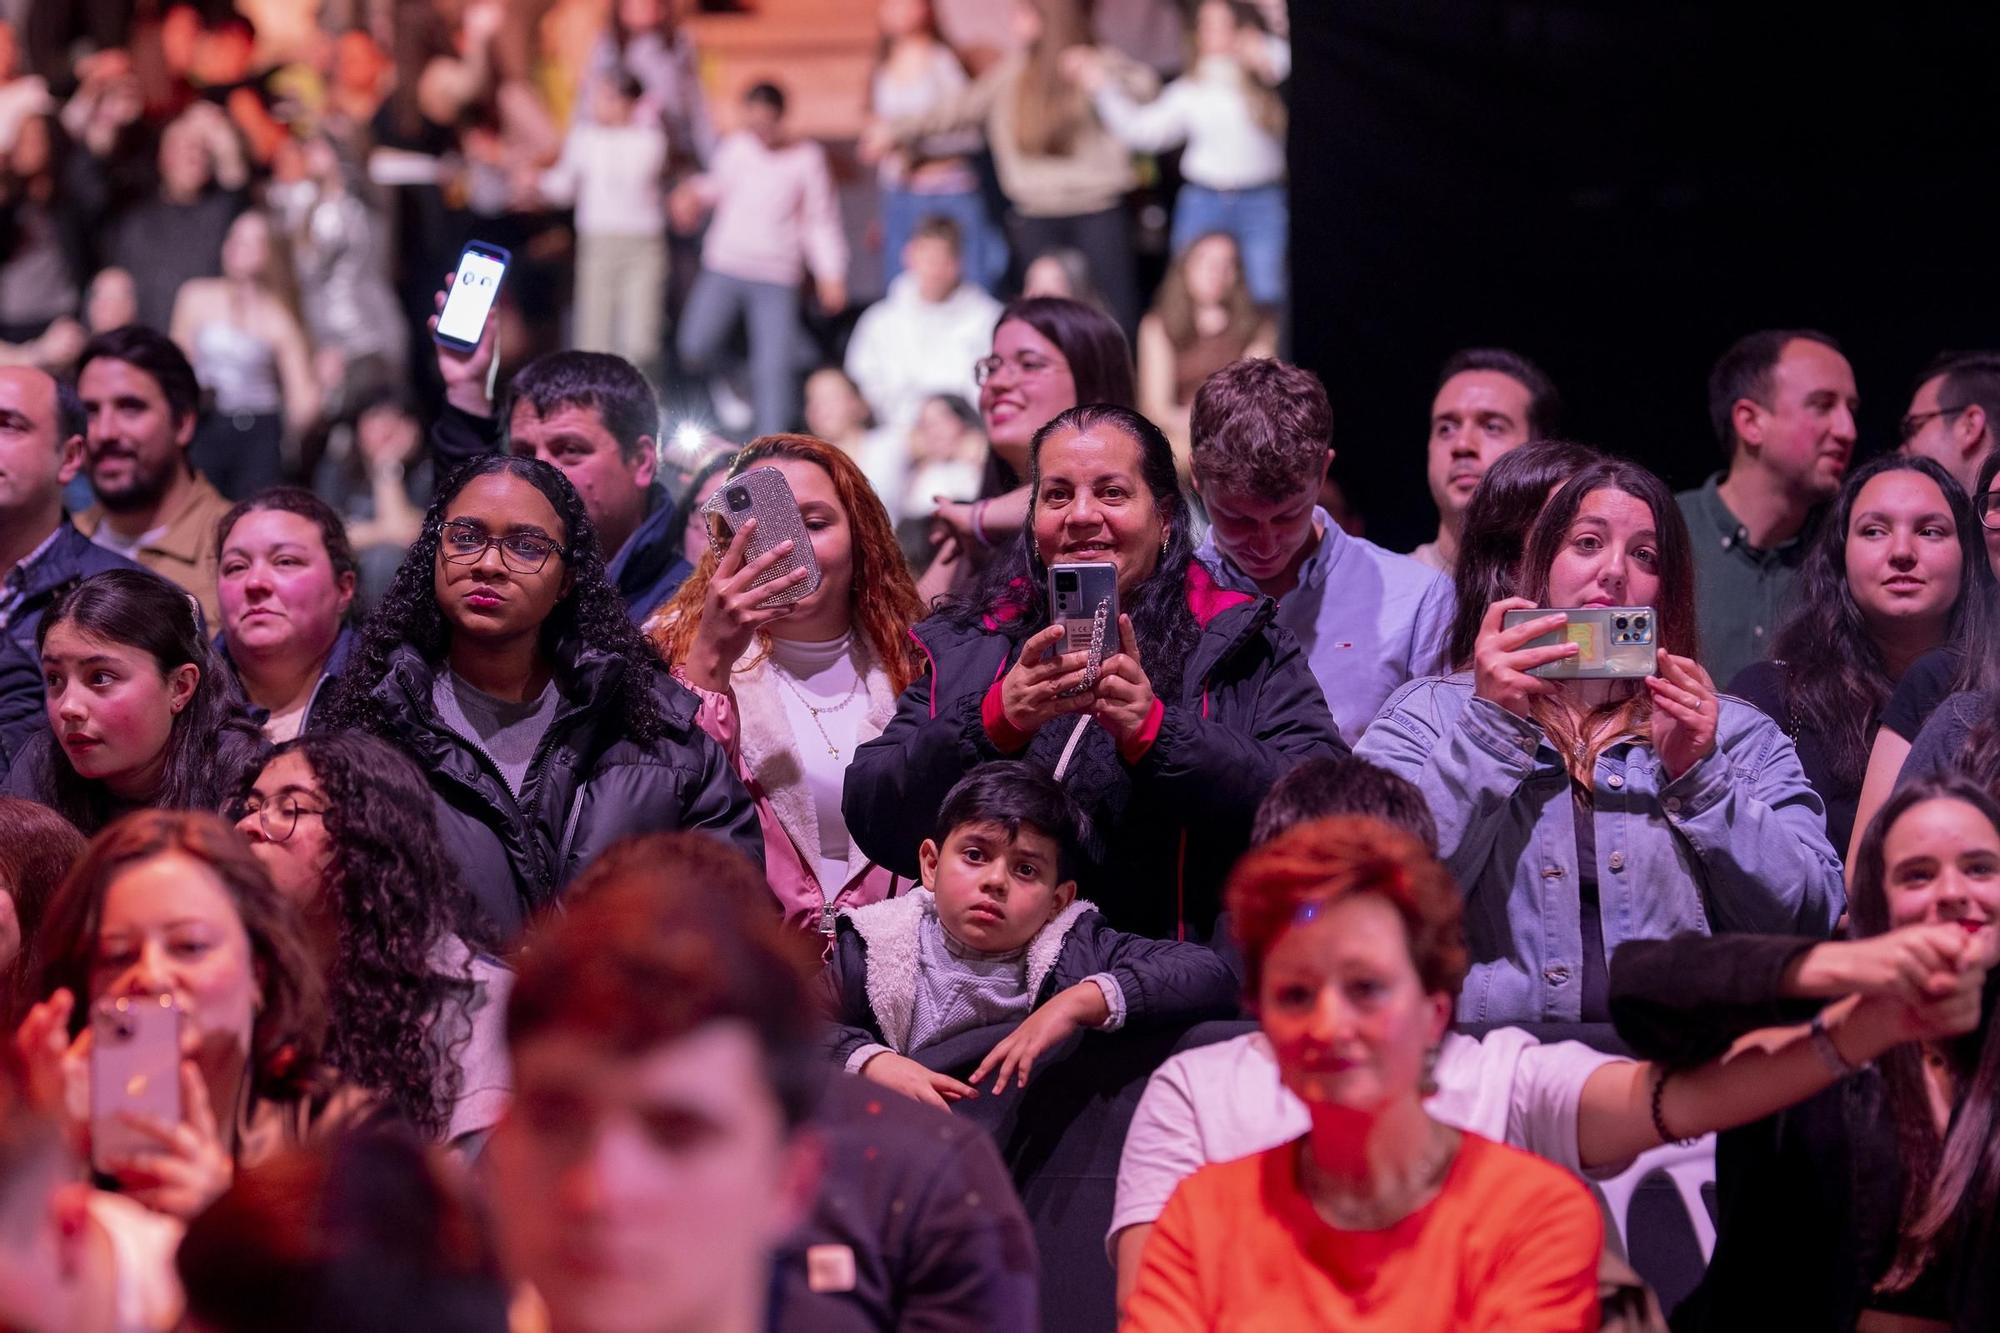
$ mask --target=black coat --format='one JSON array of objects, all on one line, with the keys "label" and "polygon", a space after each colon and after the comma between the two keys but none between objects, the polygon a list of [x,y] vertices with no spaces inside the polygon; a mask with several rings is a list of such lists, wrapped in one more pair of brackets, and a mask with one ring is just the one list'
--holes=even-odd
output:
[{"label": "black coat", "polygon": [[534,912],[554,902],[568,882],[611,844],[625,837],[661,831],[702,830],[721,835],[762,868],[763,838],[755,809],[719,746],[696,726],[696,698],[660,670],[647,684],[668,727],[663,739],[647,743],[628,736],[615,701],[628,664],[621,658],[594,650],[558,651],[556,667],[560,704],[526,776],[518,801],[490,759],[437,717],[431,696],[436,667],[408,643],[391,652],[386,673],[369,692],[388,722],[388,736],[410,754],[431,782],[446,850],[500,941],[516,939]]},{"label": "black coat", "polygon": [[[1066,775],[1066,784],[1090,817],[1102,870],[1092,893],[1112,925],[1149,936],[1209,939],[1219,908],[1220,887],[1234,861],[1246,849],[1256,808],[1274,781],[1302,760],[1348,754],[1306,658],[1291,635],[1273,623],[1274,602],[1214,589],[1204,571],[1190,573],[1190,598],[1204,631],[1184,669],[1181,696],[1167,701],[1156,741],[1136,765],[1123,764],[1093,723],[1102,758]],[[880,737],[860,747],[846,773],[843,810],[851,835],[873,861],[914,879],[919,845],[934,834],[937,814],[947,790],[979,764],[1006,757],[995,747],[980,716],[983,697],[1020,655],[1022,640],[995,629],[972,629],[935,615],[914,629],[930,669],[901,694],[895,716]],[[1060,719],[1030,746],[1029,760],[1044,759],[1043,741],[1068,731]]]}]

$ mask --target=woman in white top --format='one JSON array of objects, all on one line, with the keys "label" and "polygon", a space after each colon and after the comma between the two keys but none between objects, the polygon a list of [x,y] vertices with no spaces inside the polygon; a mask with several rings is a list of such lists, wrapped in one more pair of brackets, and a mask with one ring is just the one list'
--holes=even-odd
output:
[{"label": "woman in white top", "polygon": [[212,396],[212,410],[204,415],[191,448],[191,462],[227,497],[238,500],[279,481],[285,438],[300,438],[319,415],[322,400],[298,310],[295,279],[282,237],[265,214],[254,210],[240,215],[226,233],[221,255],[222,277],[189,280],[178,290],[169,333],[189,358],[204,389]]},{"label": "woman in white top", "polygon": [[1170,241],[1172,253],[1181,254],[1203,234],[1222,230],[1237,239],[1251,293],[1259,305],[1274,306],[1284,300],[1288,215],[1285,181],[1285,107],[1270,84],[1282,78],[1289,66],[1289,46],[1266,33],[1256,9],[1230,0],[1203,0],[1196,10],[1193,32],[1194,65],[1151,102],[1139,104],[1115,77],[1102,51],[1079,49],[1065,54],[1065,70],[1091,94],[1098,117],[1113,136],[1134,150],[1156,154],[1186,144],[1180,167],[1184,181],[1176,201]]},{"label": "woman in white top", "polygon": [[[918,222],[928,215],[948,216],[960,225],[962,266],[968,279],[996,293],[1009,262],[1006,241],[988,213],[972,158],[982,147],[978,129],[959,129],[920,138],[882,157],[877,168],[882,213],[884,282],[890,282],[900,273],[902,249]],[[970,82],[957,56],[940,35],[931,0],[880,0],[878,16],[882,36],[879,56],[870,80],[869,113],[873,120],[886,122],[927,114],[959,94]]]},{"label": "woman in white top", "polygon": [[793,604],[764,608],[763,600],[804,580],[803,569],[756,587],[755,582],[790,552],[785,544],[746,562],[749,523],[723,553],[710,552],[647,628],[679,679],[701,697],[700,724],[725,750],[755,801],[764,832],[766,875],[791,925],[828,934],[838,910],[882,899],[894,889],[891,873],[871,863],[850,837],[841,807],[847,767],[861,743],[879,736],[893,713],[897,695],[919,674],[910,629],[920,614],[919,599],[885,510],[856,463],[840,450],[812,436],[784,434],[755,439],[733,461],[731,477],[764,465],[782,472],[793,492],[823,578],[817,590]]}]

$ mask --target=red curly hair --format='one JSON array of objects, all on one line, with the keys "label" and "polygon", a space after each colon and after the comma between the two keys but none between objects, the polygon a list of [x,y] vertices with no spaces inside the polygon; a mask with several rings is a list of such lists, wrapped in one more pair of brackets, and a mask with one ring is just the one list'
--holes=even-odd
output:
[{"label": "red curly hair", "polygon": [[1235,866],[1224,893],[1244,962],[1246,993],[1254,1009],[1259,997],[1265,960],[1278,940],[1309,909],[1319,909],[1359,895],[1378,895],[1396,910],[1404,925],[1412,961],[1426,993],[1447,995],[1455,1001],[1467,971],[1468,955],[1463,936],[1461,895],[1451,875],[1413,834],[1370,816],[1339,815],[1301,823],[1248,852]]},{"label": "red curly hair", "polygon": [[[887,674],[892,688],[899,695],[918,674],[917,654],[909,632],[923,613],[922,602],[887,513],[859,466],[840,449],[812,435],[785,433],[757,437],[736,454],[726,475],[733,478],[753,466],[781,458],[813,463],[828,473],[852,531],[851,613],[854,630]],[[661,610],[650,637],[670,665],[684,660],[694,641],[705,596],[719,559],[712,548]],[[768,652],[768,638],[760,633],[760,645]]]}]

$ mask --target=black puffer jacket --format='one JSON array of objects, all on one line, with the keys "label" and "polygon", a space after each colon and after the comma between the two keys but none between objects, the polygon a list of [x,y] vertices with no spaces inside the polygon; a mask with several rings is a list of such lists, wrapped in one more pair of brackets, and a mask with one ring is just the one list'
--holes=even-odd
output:
[{"label": "black puffer jacket", "polygon": [[[1064,783],[1090,816],[1100,870],[1094,895],[1111,925],[1143,935],[1208,940],[1214,928],[1222,881],[1246,846],[1257,806],[1274,781],[1302,760],[1348,754],[1306,658],[1290,634],[1273,623],[1274,602],[1219,589],[1198,564],[1189,570],[1189,603],[1204,631],[1184,670],[1180,698],[1167,700],[1155,742],[1136,765],[1126,765],[1094,723],[1083,737]],[[934,834],[937,813],[948,790],[979,764],[1007,757],[995,747],[982,719],[982,701],[1020,654],[1021,641],[997,629],[970,629],[933,616],[912,631],[929,660],[929,671],[903,692],[893,719],[880,737],[860,747],[846,773],[843,810],[851,835],[872,860],[915,879],[919,845]],[[1070,726],[1061,718],[1037,736],[1024,757],[1052,769]]]},{"label": "black puffer jacket", "polygon": [[446,849],[498,940],[516,939],[532,914],[555,901],[563,887],[605,848],[624,837],[660,831],[705,830],[724,837],[761,867],[763,839],[755,808],[721,750],[695,723],[697,704],[692,694],[661,672],[650,683],[669,735],[652,744],[628,737],[616,702],[627,662],[596,650],[557,650],[555,667],[561,701],[516,799],[491,760],[437,717],[431,696],[436,670],[411,644],[390,653],[387,671],[369,693],[387,721],[389,737],[413,757],[431,781]]}]

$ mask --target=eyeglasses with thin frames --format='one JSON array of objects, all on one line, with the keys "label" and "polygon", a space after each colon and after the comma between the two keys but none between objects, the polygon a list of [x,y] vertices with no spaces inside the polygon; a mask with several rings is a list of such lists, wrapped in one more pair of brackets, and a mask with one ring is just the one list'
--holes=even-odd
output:
[{"label": "eyeglasses with thin frames", "polygon": [[272,843],[287,842],[295,833],[299,820],[304,817],[324,818],[326,811],[303,804],[295,795],[285,794],[267,805],[253,796],[244,803],[243,812],[245,816],[255,816],[265,838]]},{"label": "eyeglasses with thin frames", "polygon": [[1003,368],[1012,368],[1017,379],[1035,378],[1048,373],[1054,369],[1055,363],[1039,357],[1004,358],[995,354],[977,360],[973,366],[975,383],[982,387]]},{"label": "eyeglasses with thin frames", "polygon": [[504,566],[517,574],[537,574],[550,559],[563,554],[563,548],[550,539],[532,533],[512,532],[496,536],[490,534],[479,524],[458,520],[445,523],[440,538],[440,551],[448,563],[470,565],[479,562],[490,547],[499,549]]},{"label": "eyeglasses with thin frames", "polygon": [[1965,411],[1965,406],[1949,408],[1943,408],[1904,416],[1899,423],[1899,442],[1906,444],[1916,436],[1930,420],[1941,418],[1948,419]]}]

